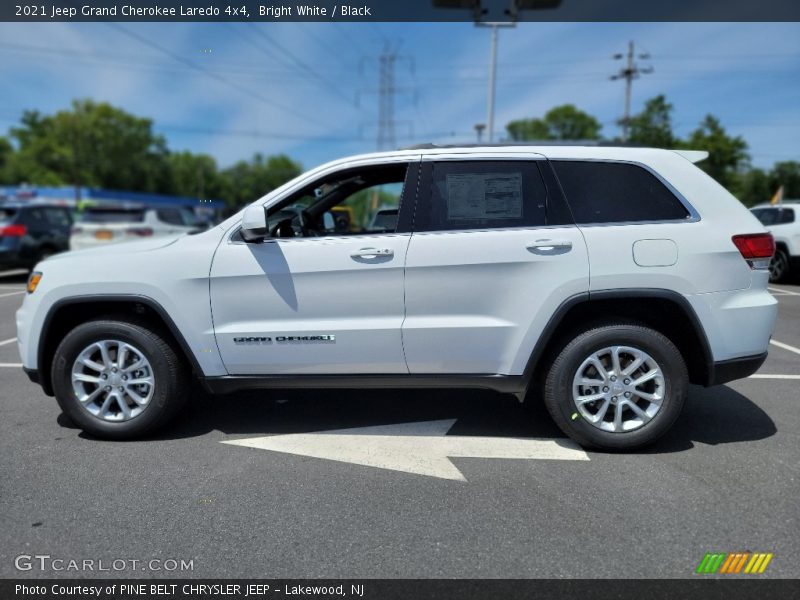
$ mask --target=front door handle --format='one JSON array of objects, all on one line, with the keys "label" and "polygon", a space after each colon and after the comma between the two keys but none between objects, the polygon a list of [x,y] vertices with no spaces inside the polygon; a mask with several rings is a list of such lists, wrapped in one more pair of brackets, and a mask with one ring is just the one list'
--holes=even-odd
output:
[{"label": "front door handle", "polygon": [[530,252],[541,255],[557,255],[569,252],[572,248],[572,242],[568,240],[541,239],[528,244],[526,247]]},{"label": "front door handle", "polygon": [[379,249],[373,248],[362,248],[350,254],[351,258],[358,260],[358,259],[365,260],[370,260],[387,259],[393,257],[394,251],[389,248],[383,248]]}]

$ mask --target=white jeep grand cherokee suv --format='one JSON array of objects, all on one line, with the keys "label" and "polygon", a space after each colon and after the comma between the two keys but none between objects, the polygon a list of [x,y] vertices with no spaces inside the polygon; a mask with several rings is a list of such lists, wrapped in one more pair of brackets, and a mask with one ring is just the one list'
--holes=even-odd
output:
[{"label": "white jeep grand cherokee suv", "polygon": [[[582,446],[628,450],[651,442],[668,430],[682,409],[690,382],[708,386],[751,375],[765,359],[778,307],[766,288],[774,241],[758,220],[729,193],[692,163],[705,153],[609,147],[429,147],[352,157],[323,165],[280,187],[213,229],[197,235],[144,241],[55,256],[39,264],[31,277],[28,294],[16,317],[23,367],[81,428],[98,437],[120,439],[146,435],[170,419],[187,399],[189,377],[197,378],[210,393],[227,393],[248,388],[481,387],[544,401],[557,425]],[[386,204],[387,190],[394,190],[399,213],[393,230],[355,227],[338,233],[330,210],[339,205],[367,225],[372,197]]]}]

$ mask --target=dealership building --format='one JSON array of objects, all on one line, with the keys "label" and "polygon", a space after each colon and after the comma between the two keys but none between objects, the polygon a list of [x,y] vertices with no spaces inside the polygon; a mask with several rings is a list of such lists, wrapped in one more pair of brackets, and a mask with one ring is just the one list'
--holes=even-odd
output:
[{"label": "dealership building", "polygon": [[149,208],[184,207],[192,209],[197,215],[212,218],[219,216],[225,207],[223,200],[205,199],[157,194],[89,188],[59,187],[37,187],[24,185],[19,187],[7,186],[0,186],[0,203],[6,201],[40,203],[54,203],[79,209],[86,205],[105,204],[136,205]]}]

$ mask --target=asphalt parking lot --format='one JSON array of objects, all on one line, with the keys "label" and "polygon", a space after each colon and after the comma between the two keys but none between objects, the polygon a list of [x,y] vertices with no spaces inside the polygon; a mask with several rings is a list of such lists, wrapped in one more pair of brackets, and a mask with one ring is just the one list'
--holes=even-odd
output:
[{"label": "asphalt parking lot", "polygon": [[[213,398],[198,395],[185,416],[154,439],[136,442],[102,442],[82,435],[19,369],[13,315],[23,298],[24,276],[0,277],[0,577],[92,577],[87,571],[17,570],[14,559],[20,555],[45,555],[62,560],[128,561],[112,576],[133,577],[405,578],[690,577],[707,552],[770,552],[774,558],[761,577],[800,577],[800,483],[800,285],[773,286],[781,310],[769,358],[756,377],[709,389],[693,387],[686,409],[673,430],[654,447],[635,454],[584,453],[565,442],[541,406],[520,406],[512,397],[479,391],[259,393]],[[512,442],[521,436],[544,440],[527,455]],[[192,571],[168,571],[168,560],[192,561]],[[373,448],[369,467],[359,448]],[[337,435],[314,435],[322,431],[354,429]]]}]

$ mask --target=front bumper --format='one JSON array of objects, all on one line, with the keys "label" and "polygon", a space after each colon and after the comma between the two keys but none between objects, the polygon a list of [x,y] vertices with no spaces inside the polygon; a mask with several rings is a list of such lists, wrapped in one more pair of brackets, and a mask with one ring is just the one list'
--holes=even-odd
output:
[{"label": "front bumper", "polygon": [[709,385],[720,385],[731,381],[748,377],[757,371],[766,360],[768,353],[766,352],[760,354],[721,361],[714,362]]}]

